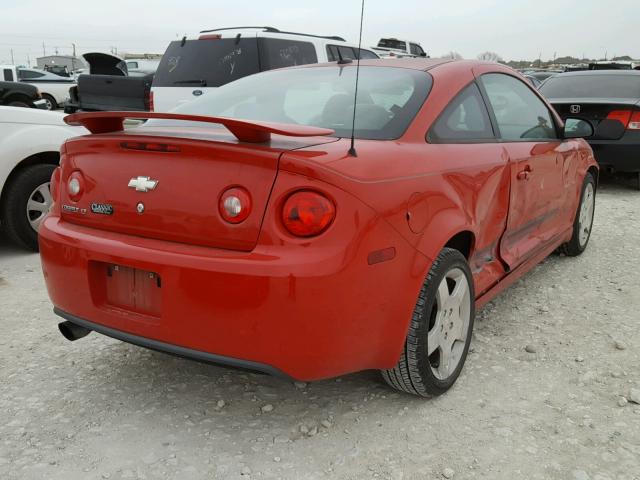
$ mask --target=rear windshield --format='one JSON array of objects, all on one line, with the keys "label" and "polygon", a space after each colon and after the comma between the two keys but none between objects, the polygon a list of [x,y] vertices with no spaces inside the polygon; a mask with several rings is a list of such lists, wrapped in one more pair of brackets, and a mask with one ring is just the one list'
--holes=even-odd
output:
[{"label": "rear windshield", "polygon": [[172,42],[168,47],[158,67],[154,81],[154,87],[206,86],[213,87],[218,87],[259,71],[259,64],[257,42],[256,38],[215,39],[180,41]]},{"label": "rear windshield", "polygon": [[547,97],[552,99],[563,98],[636,98],[640,99],[640,75],[605,75],[601,74],[593,75],[563,75],[561,74],[550,78],[540,87],[540,92]]},{"label": "rear windshield", "polygon": [[378,44],[378,47],[396,49],[402,50],[406,50],[407,46],[405,41],[393,39],[381,39]]},{"label": "rear windshield", "polygon": [[[248,77],[229,84],[179,107],[172,112],[176,113],[228,117],[241,119],[323,127],[333,129],[338,137],[351,136],[356,68],[352,66],[344,67],[332,66],[273,71]],[[355,128],[356,138],[385,140],[399,138],[408,127],[426,99],[431,88],[433,78],[425,72],[391,67],[361,67],[359,80]],[[165,124],[173,122],[160,121],[153,124]]]}]

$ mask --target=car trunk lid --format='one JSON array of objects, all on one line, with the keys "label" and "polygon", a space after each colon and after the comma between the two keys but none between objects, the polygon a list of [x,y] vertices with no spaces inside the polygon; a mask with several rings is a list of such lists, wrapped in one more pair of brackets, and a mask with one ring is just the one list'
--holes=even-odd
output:
[{"label": "car trunk lid", "polygon": [[637,99],[603,99],[581,98],[573,99],[551,99],[550,101],[563,120],[570,117],[588,120],[596,127],[603,120],[609,118],[619,119],[619,112],[631,112],[637,109]]},{"label": "car trunk lid", "polygon": [[[163,240],[234,250],[251,251],[257,242],[263,217],[278,169],[279,158],[285,151],[333,141],[332,137],[310,136],[296,140],[279,135],[260,143],[239,142],[224,129],[207,126],[144,126],[125,131],[109,132],[120,128],[108,122],[130,116],[123,112],[110,114],[80,114],[67,117],[67,123],[84,125],[92,131],[107,131],[99,135],[81,137],[68,141],[63,149],[62,187],[60,191],[61,215],[65,221],[97,229]],[[222,194],[230,187],[243,187],[251,197],[250,214],[242,223],[234,224],[225,221],[219,211],[219,201]],[[227,119],[219,119],[234,125],[241,124],[246,128],[239,135],[247,139],[258,135],[251,128],[275,128]],[[79,177],[82,190],[78,197],[72,197],[67,187],[69,179]],[[327,130],[300,127],[297,132],[327,134]],[[291,126],[287,133],[296,134],[296,126]],[[165,117],[184,117],[165,113]],[[142,113],[143,117],[161,115]]]}]

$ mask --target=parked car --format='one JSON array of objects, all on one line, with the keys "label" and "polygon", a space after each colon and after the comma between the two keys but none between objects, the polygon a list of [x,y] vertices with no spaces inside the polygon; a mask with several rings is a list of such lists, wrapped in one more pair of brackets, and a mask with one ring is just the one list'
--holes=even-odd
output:
[{"label": "parked car", "polygon": [[601,167],[611,171],[630,172],[638,175],[638,186],[640,190],[640,72],[629,70],[601,70],[597,71],[567,72],[550,79],[541,87],[541,91],[553,105],[562,118],[570,116],[585,119],[596,125],[606,121],[620,121],[619,135],[613,139],[605,139],[594,137],[589,139],[596,158]]},{"label": "parked car", "polygon": [[59,161],[59,150],[64,141],[73,136],[88,133],[83,127],[72,127],[63,122],[64,114],[42,110],[20,108],[0,107],[0,228],[8,238],[17,244],[33,250],[38,250],[37,233],[41,222],[51,206],[50,183],[51,176]]},{"label": "parked car", "polygon": [[46,103],[47,110],[54,110],[65,105],[69,98],[69,89],[76,84],[73,79],[67,78],[42,70],[20,67],[16,67],[12,65],[2,65],[0,69],[3,73],[3,79],[6,81],[17,81],[32,85],[37,87]]},{"label": "parked car", "polygon": [[158,67],[160,59],[150,58],[135,58],[126,60],[127,70],[129,75],[134,74],[138,74],[142,76],[150,74],[154,74]]},{"label": "parked car", "polygon": [[599,61],[593,62],[588,64],[588,70],[640,70],[640,62],[626,61]]},{"label": "parked car", "polygon": [[393,38],[382,38],[373,49],[379,56],[384,57],[427,57],[426,53],[418,42]]},{"label": "parked car", "polygon": [[[291,66],[353,59],[357,58],[357,46],[347,43],[343,38],[335,36],[321,36],[281,31],[272,27],[240,27],[209,30],[202,31],[194,38],[171,42],[163,56],[154,78],[152,87],[153,107],[154,111],[168,111],[199,96],[212,92],[216,88],[243,77],[263,71]],[[362,49],[362,59],[379,57],[370,50]]]},{"label": "parked car", "polygon": [[0,105],[16,107],[37,108],[46,108],[46,103],[37,87],[19,82],[10,82],[0,81]]},{"label": "parked car", "polygon": [[543,82],[552,77],[563,72],[560,70],[528,70],[523,72],[524,75],[534,78],[541,82]]},{"label": "parked car", "polygon": [[[98,112],[68,116],[68,124],[85,126],[95,134],[66,141],[60,167],[54,175],[54,207],[39,231],[44,277],[64,335],[72,341],[94,331],[142,346],[202,360],[249,368],[309,381],[366,369],[380,369],[390,386],[416,395],[438,395],[450,388],[462,370],[471,337],[475,311],[561,246],[571,256],[584,252],[592,229],[598,168],[587,142],[575,138],[576,132],[591,133],[590,123],[568,119],[566,129],[549,104],[515,71],[495,63],[415,59],[363,61],[360,67],[355,128],[352,132],[356,63],[313,65],[267,72],[237,80],[170,113]],[[124,118],[150,119],[145,125],[122,131]]]},{"label": "parked car", "polygon": [[142,73],[129,75],[127,63],[117,56],[95,52],[84,54],[83,58],[90,68],[89,73],[78,75],[77,86],[71,89],[70,94],[71,99],[65,109],[65,113],[73,113],[79,110],[86,111],[107,111],[111,110],[130,111],[148,111],[151,107],[151,87],[153,74]]},{"label": "parked car", "polygon": [[527,74],[524,75],[524,76],[534,88],[539,89],[542,84],[542,81],[541,81],[537,78],[534,76]]}]

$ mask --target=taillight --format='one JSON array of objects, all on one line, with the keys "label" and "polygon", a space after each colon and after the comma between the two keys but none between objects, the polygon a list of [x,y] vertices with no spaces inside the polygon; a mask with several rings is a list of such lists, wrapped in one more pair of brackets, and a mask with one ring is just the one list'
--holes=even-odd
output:
[{"label": "taillight", "polygon": [[147,103],[148,109],[151,112],[155,111],[154,110],[154,93],[151,89],[148,93]]},{"label": "taillight", "polygon": [[54,202],[58,201],[59,187],[61,176],[61,171],[60,167],[56,167],[53,172],[51,177],[50,184],[50,190],[53,201]]},{"label": "taillight", "polygon": [[180,147],[174,145],[158,143],[142,142],[134,142],[129,141],[125,142],[121,142],[120,146],[125,149],[140,150],[157,152],[170,153],[175,153],[181,151]]},{"label": "taillight", "polygon": [[84,191],[84,182],[82,176],[79,172],[73,172],[70,176],[67,182],[67,191],[68,195],[73,201],[77,201],[82,195]]},{"label": "taillight", "polygon": [[632,115],[628,124],[627,129],[630,130],[640,130],[640,111],[634,111]]},{"label": "taillight", "polygon": [[618,110],[610,112],[607,116],[607,119],[614,120],[619,120],[624,126],[626,130],[630,121],[632,112],[629,110]]},{"label": "taillight", "polygon": [[200,35],[198,39],[201,40],[212,40],[221,39],[223,35],[219,34],[203,34],[205,35]]},{"label": "taillight", "polygon": [[250,194],[247,190],[241,187],[232,187],[224,192],[220,198],[219,205],[219,212],[223,219],[228,222],[234,224],[240,223],[246,219],[251,212],[252,203]]},{"label": "taillight", "polygon": [[318,235],[327,229],[334,219],[336,210],[333,202],[320,193],[312,191],[299,191],[290,195],[283,206],[282,215],[282,220],[285,227],[290,234],[300,237],[309,237]]}]

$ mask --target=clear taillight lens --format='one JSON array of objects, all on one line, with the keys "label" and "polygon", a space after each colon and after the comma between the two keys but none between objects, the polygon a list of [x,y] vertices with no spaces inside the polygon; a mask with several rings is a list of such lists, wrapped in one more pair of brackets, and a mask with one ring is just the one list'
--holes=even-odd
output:
[{"label": "clear taillight lens", "polygon": [[82,196],[84,189],[83,181],[82,176],[79,172],[73,172],[70,176],[67,182],[67,191],[68,195],[73,201],[77,201]]},{"label": "clear taillight lens", "polygon": [[242,222],[250,215],[252,206],[251,197],[248,191],[241,187],[233,187],[225,191],[220,198],[219,205],[219,212],[223,219],[228,222],[233,224],[237,224]]}]

